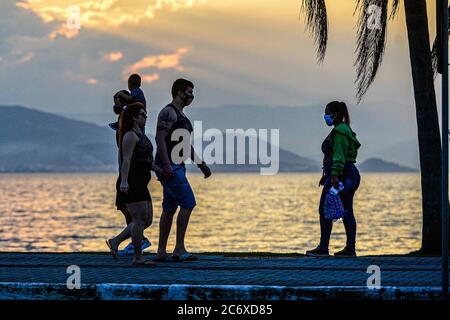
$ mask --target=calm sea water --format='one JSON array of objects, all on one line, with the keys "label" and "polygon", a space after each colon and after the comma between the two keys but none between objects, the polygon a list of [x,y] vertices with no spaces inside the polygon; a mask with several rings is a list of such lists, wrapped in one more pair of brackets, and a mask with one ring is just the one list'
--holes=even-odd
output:
[{"label": "calm sea water", "polygon": [[[198,205],[193,213],[187,235],[187,249],[195,252],[230,251],[303,252],[316,246],[320,237],[317,208],[321,189],[317,186],[319,174],[282,174],[274,176],[216,174],[208,180],[199,175],[191,174],[189,178],[197,198]],[[124,226],[124,217],[114,208],[116,174],[1,174],[0,179],[0,250],[26,252],[41,251],[56,252],[79,251],[106,251],[104,240],[118,233]],[[359,254],[379,254],[406,253],[419,248],[422,228],[421,213],[420,178],[414,174],[365,174],[355,200],[355,212],[358,224],[357,247]],[[155,251],[158,239],[158,226],[161,209],[162,192],[159,183],[154,178],[149,187],[153,199],[154,223],[145,233],[152,243],[151,251]],[[341,249],[345,244],[345,231],[342,223],[335,223],[330,248],[332,252]],[[174,246],[174,231],[168,245]]]}]

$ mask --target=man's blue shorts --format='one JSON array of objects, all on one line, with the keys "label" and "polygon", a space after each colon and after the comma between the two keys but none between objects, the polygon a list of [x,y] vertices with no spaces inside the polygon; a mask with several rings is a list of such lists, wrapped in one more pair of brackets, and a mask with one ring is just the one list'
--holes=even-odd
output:
[{"label": "man's blue shorts", "polygon": [[172,168],[174,175],[171,179],[165,179],[161,181],[160,177],[158,177],[163,187],[163,201],[162,203],[163,211],[169,213],[175,213],[179,205],[180,209],[190,209],[196,207],[196,201],[191,187],[187,179],[186,174],[186,170],[185,166],[172,164]]}]

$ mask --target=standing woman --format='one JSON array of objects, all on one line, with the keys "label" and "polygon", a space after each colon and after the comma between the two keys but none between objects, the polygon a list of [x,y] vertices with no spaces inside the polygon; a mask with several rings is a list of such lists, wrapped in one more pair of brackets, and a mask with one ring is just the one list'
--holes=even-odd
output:
[{"label": "standing woman", "polygon": [[339,189],[339,182],[343,182],[344,188],[339,194],[343,204],[345,212],[343,219],[347,238],[346,248],[334,254],[335,256],[348,257],[356,256],[356,222],[353,210],[353,197],[360,184],[360,175],[355,165],[359,147],[361,146],[350,126],[350,118],[346,103],[334,101],[326,105],[324,118],[327,126],[335,126],[322,144],[322,152],[324,153],[323,168],[323,175],[319,184],[323,186],[319,208],[321,236],[319,246],[315,249],[305,252],[309,256],[328,256],[329,252],[328,248],[332,229],[333,220],[324,218],[324,208],[326,196],[332,187]]},{"label": "standing woman", "polygon": [[151,169],[158,169],[153,166],[153,147],[150,141],[143,133],[142,129],[145,125],[147,116],[143,103],[134,103],[125,107],[120,117],[119,132],[119,157],[121,164],[121,170],[116,185],[116,205],[118,209],[129,214],[132,219],[131,223],[116,237],[106,241],[109,248],[114,259],[117,259],[118,249],[119,245],[131,236],[134,249],[133,265],[138,266],[148,266],[156,264],[152,261],[144,259],[142,252],[141,246],[144,230],[152,224],[153,214],[152,203],[150,194],[148,190],[148,184],[151,178]]}]

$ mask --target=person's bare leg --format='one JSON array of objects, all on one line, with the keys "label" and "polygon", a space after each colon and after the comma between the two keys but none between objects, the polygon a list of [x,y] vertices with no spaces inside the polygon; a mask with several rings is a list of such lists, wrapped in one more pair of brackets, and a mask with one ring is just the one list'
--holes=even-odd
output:
[{"label": "person's bare leg", "polygon": [[143,233],[146,223],[147,210],[148,206],[146,200],[141,202],[131,203],[127,204],[127,208],[131,215],[133,220],[130,226],[131,236],[135,254],[134,255],[133,262],[140,262],[144,260],[141,247],[143,237]]},{"label": "person's bare leg", "polygon": [[130,224],[132,222],[132,218],[130,214],[127,210],[126,207],[121,207],[119,208],[122,213],[124,216],[126,223],[126,225]]},{"label": "person's bare leg", "polygon": [[157,258],[162,259],[166,258],[167,256],[167,244],[173,221],[174,213],[168,213],[164,211],[163,211],[160,218],[159,227],[159,241],[158,245]]},{"label": "person's bare leg", "polygon": [[175,248],[173,252],[175,255],[179,255],[179,256],[187,252],[186,248],[185,247],[185,236],[189,221],[193,208],[188,208],[190,209],[180,209],[177,219],[177,225],[176,244]]},{"label": "person's bare leg", "polygon": [[152,225],[153,221],[153,210],[152,203],[151,201],[147,201],[146,206],[146,220],[145,229],[146,229]]},{"label": "person's bare leg", "polygon": [[[110,244],[114,250],[118,250],[119,247],[122,242],[131,237],[131,226],[130,228],[131,218],[130,213],[128,212],[126,208],[122,207],[120,210],[124,215],[125,216],[127,221],[127,225],[120,234],[113,238],[108,240]],[[129,217],[129,221],[128,219],[127,217]]]},{"label": "person's bare leg", "polygon": [[145,230],[151,226],[153,222],[153,211],[152,202],[148,200],[147,205],[145,223],[143,237],[143,242],[147,240],[150,244],[150,240],[145,236]]}]

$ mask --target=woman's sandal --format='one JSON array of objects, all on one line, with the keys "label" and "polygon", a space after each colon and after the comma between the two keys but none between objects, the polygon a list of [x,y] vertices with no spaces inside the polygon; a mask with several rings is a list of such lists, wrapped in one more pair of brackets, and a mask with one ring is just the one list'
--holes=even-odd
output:
[{"label": "woman's sandal", "polygon": [[118,250],[113,249],[109,241],[110,240],[105,240],[106,243],[114,260],[117,261],[118,259]]}]

